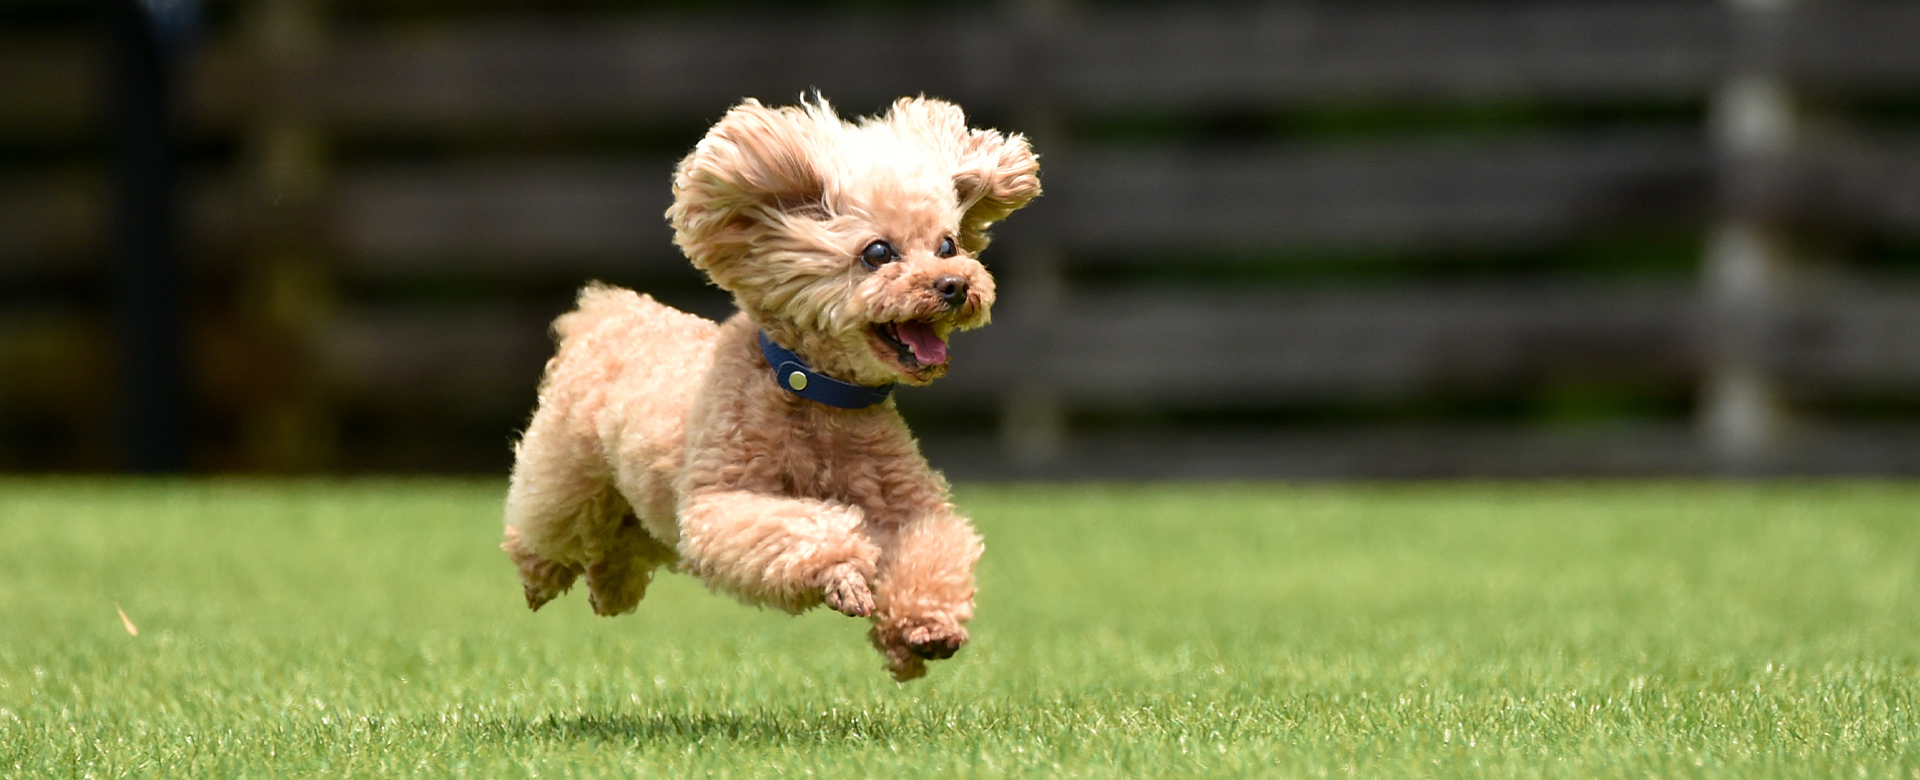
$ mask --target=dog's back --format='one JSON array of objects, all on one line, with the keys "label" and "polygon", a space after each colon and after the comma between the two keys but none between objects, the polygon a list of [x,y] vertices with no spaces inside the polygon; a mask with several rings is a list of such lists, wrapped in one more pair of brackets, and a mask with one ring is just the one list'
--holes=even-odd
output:
[{"label": "dog's back", "polygon": [[595,609],[611,613],[627,611],[640,594],[624,599],[620,582],[596,582],[590,566],[605,560],[670,558],[677,538],[673,481],[681,461],[687,414],[710,366],[717,324],[625,289],[595,283],[581,289],[576,307],[552,323],[558,346],[540,385],[538,410],[518,444],[506,509],[508,550],[522,567],[530,604],[542,603],[563,591],[584,571],[595,589]]}]

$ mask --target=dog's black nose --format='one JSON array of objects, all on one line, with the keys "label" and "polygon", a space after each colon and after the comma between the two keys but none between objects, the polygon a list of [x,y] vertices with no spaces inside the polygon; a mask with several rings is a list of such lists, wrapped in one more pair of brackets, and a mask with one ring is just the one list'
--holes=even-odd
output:
[{"label": "dog's black nose", "polygon": [[934,282],[933,287],[950,307],[957,307],[966,301],[968,286],[966,279],[958,275],[948,274],[940,277]]}]

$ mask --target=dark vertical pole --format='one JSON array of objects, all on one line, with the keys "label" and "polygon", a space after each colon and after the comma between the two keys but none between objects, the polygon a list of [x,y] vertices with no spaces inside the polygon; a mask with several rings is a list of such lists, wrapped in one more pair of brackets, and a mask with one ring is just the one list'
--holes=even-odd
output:
[{"label": "dark vertical pole", "polygon": [[[1018,474],[1045,475],[1067,458],[1069,445],[1067,410],[1053,378],[1042,373],[1053,361],[1054,343],[1048,321],[1065,302],[1066,286],[1059,248],[1048,232],[1028,227],[1021,242],[999,248],[1006,270],[1002,281],[1004,321],[1030,355],[1028,374],[1005,387],[1000,402],[999,438],[1002,454]],[[1022,37],[1031,77],[1023,81],[1016,97],[1015,128],[1027,136],[1048,166],[1068,156],[1059,105],[1046,57],[1056,38],[1066,33],[1073,9],[1069,0],[1008,0],[1007,9],[1017,35]]]},{"label": "dark vertical pole", "polygon": [[191,19],[191,6],[184,0],[105,0],[110,50],[111,80],[110,140],[115,193],[110,270],[118,345],[119,416],[123,468],[137,472],[175,472],[185,466],[187,396],[184,388],[183,351],[175,224],[174,169],[172,129],[173,57]]}]

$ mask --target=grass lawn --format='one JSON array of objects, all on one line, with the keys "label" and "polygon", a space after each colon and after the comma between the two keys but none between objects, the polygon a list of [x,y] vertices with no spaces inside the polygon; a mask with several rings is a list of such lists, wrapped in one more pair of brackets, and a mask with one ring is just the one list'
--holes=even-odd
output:
[{"label": "grass lawn", "polygon": [[595,619],[579,591],[532,615],[497,544],[501,482],[266,482],[11,480],[0,491],[0,776],[826,776],[830,777],[1115,776],[1920,777],[1920,485],[1899,483],[1703,484],[1687,483],[968,487],[957,497],[989,539],[973,644],[914,684],[890,683],[857,621],[819,610],[797,619],[743,607],[680,576],[665,576],[633,617]]}]

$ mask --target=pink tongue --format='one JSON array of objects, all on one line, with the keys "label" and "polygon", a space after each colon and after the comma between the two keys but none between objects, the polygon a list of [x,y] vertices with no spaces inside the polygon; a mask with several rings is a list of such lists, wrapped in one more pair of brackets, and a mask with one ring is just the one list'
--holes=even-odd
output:
[{"label": "pink tongue", "polygon": [[930,324],[916,321],[907,321],[896,324],[896,332],[902,341],[909,346],[917,360],[924,365],[939,365],[947,360],[947,342],[936,334]]}]

